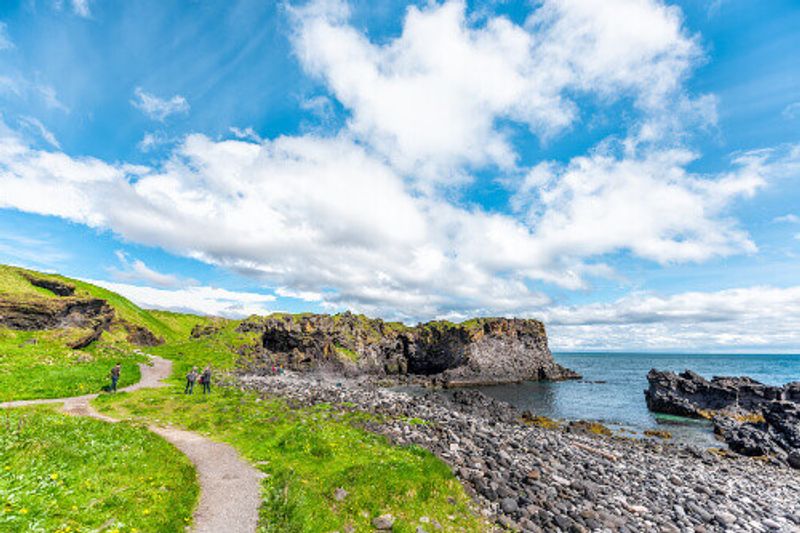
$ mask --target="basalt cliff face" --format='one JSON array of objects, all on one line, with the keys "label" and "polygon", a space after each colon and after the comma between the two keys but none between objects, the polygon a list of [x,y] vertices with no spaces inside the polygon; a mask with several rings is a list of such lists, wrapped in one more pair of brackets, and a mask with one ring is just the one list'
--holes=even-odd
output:
[{"label": "basalt cliff face", "polygon": [[715,377],[710,380],[688,370],[680,374],[652,370],[648,373],[649,388],[645,392],[646,403],[651,411],[697,418],[705,418],[713,420],[715,431],[729,446],[732,451],[749,456],[768,456],[779,462],[787,463],[795,468],[800,468],[800,381],[780,386],[769,386],[747,377]]},{"label": "basalt cliff face", "polygon": [[555,363],[548,347],[544,325],[537,320],[493,318],[474,319],[460,324],[438,321],[430,322],[412,327],[348,313],[335,315],[288,315],[250,318],[241,323],[239,331],[258,333],[258,344],[248,347],[254,366],[280,364],[298,371],[327,370],[349,375],[367,374],[381,376],[427,376],[446,386],[457,386],[514,382],[526,380],[557,380],[579,378],[577,374]]}]

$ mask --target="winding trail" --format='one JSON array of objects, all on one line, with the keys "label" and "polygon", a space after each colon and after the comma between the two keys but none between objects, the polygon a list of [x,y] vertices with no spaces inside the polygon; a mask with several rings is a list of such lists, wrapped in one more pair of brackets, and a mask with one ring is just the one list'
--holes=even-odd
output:
[{"label": "winding trail", "polygon": [[[168,426],[164,427],[151,425],[147,428],[171,443],[189,458],[196,468],[200,487],[199,503],[195,510],[192,532],[197,533],[251,533],[256,531],[261,488],[260,481],[265,475],[240,457],[237,451],[229,445],[213,441],[199,434]],[[90,394],[77,397],[13,401],[0,403],[0,408],[10,408],[34,405],[62,403],[64,412],[71,415],[86,416],[112,423],[120,421],[95,411],[89,402],[99,395]],[[162,380],[171,375],[172,361],[152,356],[150,364],[140,364],[141,380],[135,384],[119,390],[128,392],[146,388],[156,388],[166,386]]]}]

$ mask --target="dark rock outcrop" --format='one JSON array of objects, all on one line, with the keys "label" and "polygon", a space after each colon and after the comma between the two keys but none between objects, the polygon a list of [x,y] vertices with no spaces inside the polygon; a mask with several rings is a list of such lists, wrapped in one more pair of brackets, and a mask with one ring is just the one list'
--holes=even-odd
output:
[{"label": "dark rock outcrop", "polygon": [[108,325],[113,318],[115,312],[103,299],[70,297],[58,298],[34,298],[21,300],[4,298],[0,295],[0,325],[17,330],[41,330],[72,327],[81,328],[93,328],[97,325]]},{"label": "dark rock outcrop", "polygon": [[127,323],[123,325],[128,332],[127,339],[130,343],[140,346],[157,346],[164,343],[164,339],[156,336],[148,329],[138,325]]},{"label": "dark rock outcrop", "polygon": [[556,364],[548,348],[544,324],[535,320],[492,318],[475,319],[459,324],[437,321],[411,327],[348,313],[335,315],[273,315],[266,317],[252,317],[240,323],[239,331],[256,331],[259,335],[260,360],[268,365],[282,364],[295,371],[329,370],[348,375],[369,374],[381,376],[401,376],[410,375],[427,376],[446,386],[457,386],[547,379],[554,380],[577,378],[577,374]]},{"label": "dark rock outcrop", "polygon": [[712,419],[717,434],[724,439],[732,451],[749,456],[770,456],[782,462],[789,463],[789,455],[800,449],[800,382],[794,382],[780,387],[766,385],[747,377],[717,377],[707,380],[695,373],[688,370],[680,374],[653,370],[648,373],[649,388],[645,392],[646,403],[651,411],[688,417]]},{"label": "dark rock outcrop", "polygon": [[57,279],[36,277],[27,273],[21,272],[21,275],[33,285],[48,290],[58,296],[72,296],[75,292],[75,286]]}]

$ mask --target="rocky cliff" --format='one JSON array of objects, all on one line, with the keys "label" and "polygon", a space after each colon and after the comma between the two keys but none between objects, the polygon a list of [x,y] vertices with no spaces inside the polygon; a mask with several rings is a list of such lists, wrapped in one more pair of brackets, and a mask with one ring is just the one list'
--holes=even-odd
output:
[{"label": "rocky cliff", "polygon": [[548,348],[544,324],[535,320],[492,318],[480,318],[457,324],[441,321],[430,322],[412,327],[348,313],[335,315],[274,315],[266,317],[252,317],[240,323],[240,332],[258,332],[258,345],[249,347],[256,361],[266,365],[282,364],[293,370],[328,370],[350,375],[365,374],[399,376],[412,375],[432,377],[447,386],[500,383],[528,380],[558,380],[580,377],[555,363]]},{"label": "rocky cliff", "polygon": [[164,342],[146,328],[120,319],[112,306],[105,299],[86,296],[78,296],[73,285],[59,280],[43,277],[38,277],[27,271],[19,272],[31,285],[48,290],[54,296],[47,296],[35,294],[22,294],[0,293],[0,326],[18,330],[38,330],[71,329],[77,332],[74,340],[68,344],[70,348],[77,349],[84,348],[99,338],[103,333],[113,327],[123,328],[127,333],[128,340],[134,344],[150,346]]},{"label": "rocky cliff", "polygon": [[705,418],[713,420],[715,431],[735,452],[750,456],[768,456],[780,462],[785,462],[796,468],[800,468],[800,382],[793,382],[780,387],[766,385],[747,377],[715,377],[710,380],[688,370],[680,374],[653,370],[648,373],[649,388],[644,391],[647,404],[651,411],[697,418]]}]

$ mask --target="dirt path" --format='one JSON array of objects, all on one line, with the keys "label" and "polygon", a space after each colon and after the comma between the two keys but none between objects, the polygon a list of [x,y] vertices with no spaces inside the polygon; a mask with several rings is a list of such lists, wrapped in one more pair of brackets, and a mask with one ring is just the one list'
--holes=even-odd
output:
[{"label": "dirt path", "polygon": [[[231,446],[213,441],[196,433],[169,427],[148,426],[150,430],[170,442],[188,457],[195,466],[200,484],[200,501],[194,513],[194,525],[192,530],[196,533],[251,533],[256,531],[260,501],[260,484],[263,474],[241,458]],[[93,409],[89,402],[99,394],[91,394],[68,398],[15,401],[0,403],[0,409],[33,405],[62,403],[64,412],[73,415],[86,416],[113,423],[119,421],[102,414]],[[172,361],[153,356],[151,364],[140,364],[141,378],[139,382],[119,391],[132,391],[144,388],[153,388],[167,386],[161,381],[171,375]]]}]

